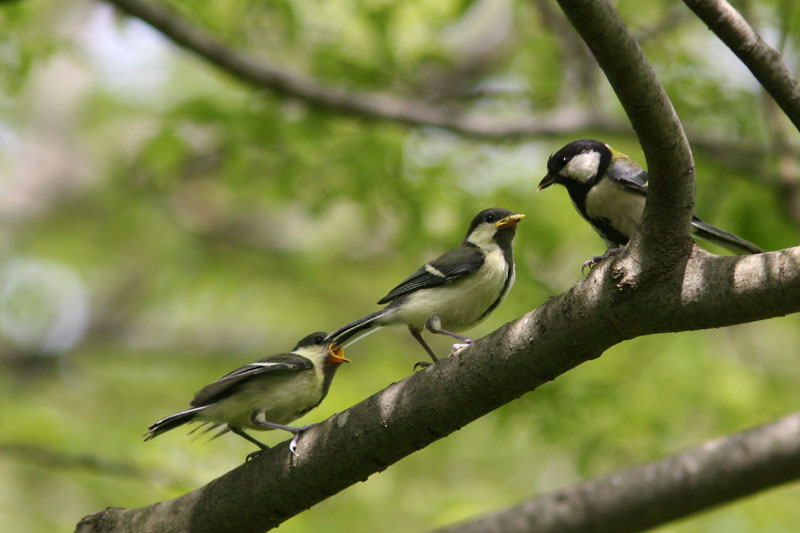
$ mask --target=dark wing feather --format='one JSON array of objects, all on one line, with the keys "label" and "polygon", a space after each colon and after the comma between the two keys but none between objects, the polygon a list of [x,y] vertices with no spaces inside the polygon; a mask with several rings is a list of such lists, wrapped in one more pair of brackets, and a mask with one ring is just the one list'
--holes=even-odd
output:
[{"label": "dark wing feather", "polygon": [[693,216],[692,224],[694,235],[715,243],[737,254],[749,254],[762,253],[763,249],[752,243],[736,235],[708,224],[704,222],[696,216]]},{"label": "dark wing feather", "polygon": [[[429,288],[450,283],[476,271],[481,267],[484,261],[484,254],[475,246],[466,243],[449,251],[432,261],[421,267],[392,290],[377,303],[385,304],[403,295],[411,293],[421,289]],[[427,266],[432,267],[433,272],[428,271]],[[438,276],[437,272],[443,274]]]},{"label": "dark wing feather", "polygon": [[290,353],[266,357],[258,361],[243,366],[221,377],[197,392],[190,404],[192,406],[202,406],[218,401],[232,393],[238,385],[255,376],[275,372],[295,372],[313,368],[313,363],[308,359],[299,355]]},{"label": "dark wing feather", "polygon": [[607,173],[612,179],[627,189],[646,195],[648,188],[648,174],[643,168],[630,159],[624,158],[618,158],[610,163]]}]

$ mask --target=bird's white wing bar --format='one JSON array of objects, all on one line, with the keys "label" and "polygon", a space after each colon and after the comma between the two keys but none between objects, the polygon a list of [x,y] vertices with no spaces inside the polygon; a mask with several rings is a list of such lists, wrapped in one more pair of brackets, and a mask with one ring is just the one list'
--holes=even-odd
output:
[{"label": "bird's white wing bar", "polygon": [[445,278],[446,278],[446,275],[441,271],[435,267],[429,264],[425,264],[427,265],[424,265],[424,269],[430,274],[438,277]]}]

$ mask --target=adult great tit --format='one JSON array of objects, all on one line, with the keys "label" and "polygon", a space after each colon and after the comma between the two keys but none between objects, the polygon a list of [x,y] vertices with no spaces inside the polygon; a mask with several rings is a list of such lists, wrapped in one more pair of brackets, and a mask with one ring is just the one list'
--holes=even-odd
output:
[{"label": "adult great tit", "polygon": [[[591,266],[618,252],[626,245],[641,219],[648,188],[648,174],[644,169],[627,156],[596,140],[578,140],[570,143],[551,155],[547,163],[548,174],[539,182],[538,191],[559,183],[565,186],[576,209],[606,243],[608,250],[603,255],[594,257],[584,263],[584,267]],[[733,234],[712,226],[693,216],[691,224],[693,235],[713,242],[737,254],[763,253],[761,248]]]},{"label": "adult great tit", "polygon": [[286,425],[319,405],[326,395],[336,371],[342,363],[350,361],[344,356],[341,348],[327,341],[325,332],[315,332],[301,339],[290,353],[272,355],[241,367],[221,377],[197,392],[190,404],[190,408],[168,416],[152,424],[145,435],[145,442],[161,434],[189,422],[202,422],[201,427],[210,424],[206,432],[220,426],[226,425],[214,438],[230,431],[251,442],[263,450],[269,448],[243,431],[245,428],[261,431],[279,429],[291,432],[294,436],[290,444],[290,450],[294,454],[300,433],[311,426],[293,427]]},{"label": "adult great tit", "polygon": [[[473,339],[454,333],[475,325],[484,319],[504,300],[515,280],[515,271],[512,244],[517,224],[525,216],[500,208],[491,208],[480,212],[472,220],[466,235],[461,244],[421,267],[379,300],[378,304],[389,304],[385,308],[341,327],[328,335],[327,340],[340,345],[355,335],[385,326],[406,325],[414,338],[419,342],[435,363],[438,359],[422,336],[423,327],[433,333],[448,335],[467,344],[473,343]],[[417,363],[424,367],[431,363]]]}]

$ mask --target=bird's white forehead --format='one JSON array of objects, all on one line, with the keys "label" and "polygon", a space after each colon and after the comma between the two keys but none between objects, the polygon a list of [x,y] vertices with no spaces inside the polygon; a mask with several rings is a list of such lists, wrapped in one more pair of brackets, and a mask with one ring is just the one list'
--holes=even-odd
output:
[{"label": "bird's white forehead", "polygon": [[597,173],[599,167],[601,154],[596,151],[589,151],[576,154],[564,167],[560,173],[562,176],[576,180],[583,183],[593,178]]}]

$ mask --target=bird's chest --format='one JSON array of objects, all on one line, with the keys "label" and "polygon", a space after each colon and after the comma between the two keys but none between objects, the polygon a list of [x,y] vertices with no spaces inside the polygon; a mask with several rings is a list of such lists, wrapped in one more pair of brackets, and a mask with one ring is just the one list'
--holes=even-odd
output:
[{"label": "bird's chest", "polygon": [[586,193],[583,211],[576,203],[576,207],[592,226],[609,245],[618,246],[625,245],[639,224],[644,207],[646,197],[642,194],[632,191],[621,186],[616,182],[606,178],[599,182]]}]

